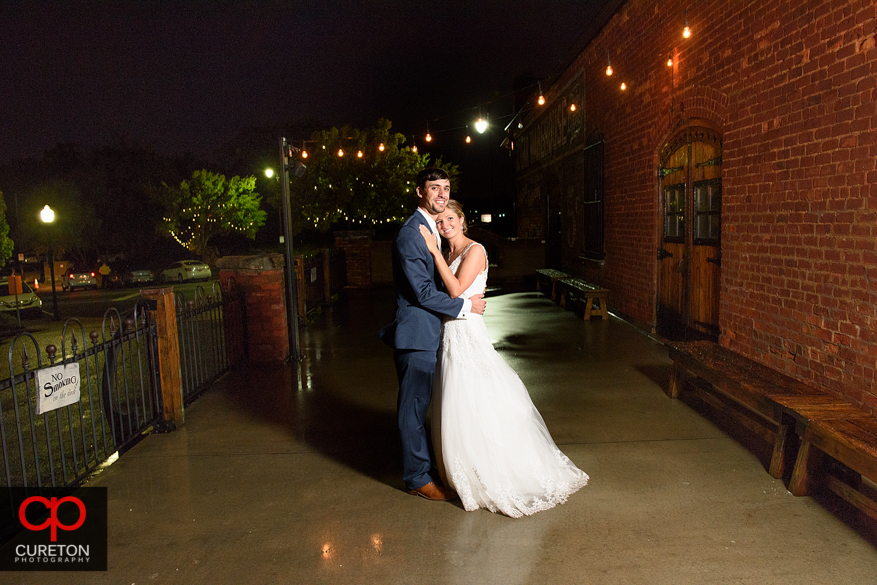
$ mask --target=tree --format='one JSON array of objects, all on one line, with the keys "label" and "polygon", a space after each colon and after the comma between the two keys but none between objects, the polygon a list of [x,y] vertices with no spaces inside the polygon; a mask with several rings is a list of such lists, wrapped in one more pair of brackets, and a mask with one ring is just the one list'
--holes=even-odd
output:
[{"label": "tree", "polygon": [[13,246],[13,242],[8,236],[10,228],[6,218],[6,214],[7,206],[6,206],[2,191],[0,191],[0,266],[4,265],[12,256]]},{"label": "tree", "polygon": [[160,227],[161,233],[175,239],[182,245],[206,261],[211,259],[207,257],[210,240],[215,236],[239,232],[250,239],[254,239],[257,231],[265,222],[266,214],[260,207],[261,198],[255,191],[255,176],[242,177],[236,176],[229,180],[224,175],[202,170],[194,172],[191,180],[182,182],[178,188],[165,186],[166,212]]},{"label": "tree", "polygon": [[[374,127],[364,130],[349,127],[335,128],[314,133],[305,163],[308,169],[303,176],[291,179],[291,209],[301,211],[293,214],[293,232],[308,227],[324,231],[340,225],[348,227],[372,226],[389,223],[401,223],[411,213],[417,172],[430,165],[430,154],[420,155],[404,146],[405,138],[402,134],[391,132],[391,121],[382,118]],[[444,167],[453,180],[459,174],[456,165],[443,164],[440,157],[433,164]]]}]

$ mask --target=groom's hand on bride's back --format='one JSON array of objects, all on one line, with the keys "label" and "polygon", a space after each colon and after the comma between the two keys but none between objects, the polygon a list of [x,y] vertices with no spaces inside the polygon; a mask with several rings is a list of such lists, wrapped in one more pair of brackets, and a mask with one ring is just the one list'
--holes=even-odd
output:
[{"label": "groom's hand on bride's back", "polygon": [[478,294],[470,297],[472,305],[472,312],[478,314],[483,315],[485,311],[486,306],[486,302],[483,294]]}]

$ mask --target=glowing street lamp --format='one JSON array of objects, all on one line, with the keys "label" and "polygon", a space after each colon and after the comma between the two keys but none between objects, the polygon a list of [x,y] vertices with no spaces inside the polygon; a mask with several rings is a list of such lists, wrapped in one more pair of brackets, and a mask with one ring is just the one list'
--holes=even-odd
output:
[{"label": "glowing street lamp", "polygon": [[[51,230],[47,228],[47,230],[50,254],[50,274],[52,287],[53,309],[53,320],[60,320],[57,298],[55,281],[54,264],[53,243],[51,237]],[[48,225],[53,223],[55,218],[55,212],[46,204],[40,213],[40,220],[48,226]]]}]

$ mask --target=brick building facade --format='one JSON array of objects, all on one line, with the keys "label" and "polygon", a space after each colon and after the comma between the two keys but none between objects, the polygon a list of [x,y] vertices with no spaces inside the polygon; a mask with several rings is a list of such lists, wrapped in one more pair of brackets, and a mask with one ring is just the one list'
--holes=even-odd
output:
[{"label": "brick building facade", "polygon": [[[515,135],[518,235],[547,238],[547,263],[610,288],[612,308],[645,328],[660,328],[662,297],[675,295],[668,282],[680,273],[684,315],[696,324],[693,306],[705,293],[692,290],[698,244],[714,242],[718,255],[705,255],[704,271],[714,271],[717,311],[713,337],[724,346],[808,382],[843,395],[873,411],[877,410],[877,27],[877,5],[871,0],[717,0],[698,2],[631,0],[623,3],[599,33],[544,94],[549,103],[527,113]],[[676,194],[705,207],[673,212]],[[681,35],[686,16],[693,34],[687,40]],[[695,150],[706,143],[706,152],[695,165]],[[604,74],[609,61],[614,75]],[[715,209],[706,211],[712,195]]]}]

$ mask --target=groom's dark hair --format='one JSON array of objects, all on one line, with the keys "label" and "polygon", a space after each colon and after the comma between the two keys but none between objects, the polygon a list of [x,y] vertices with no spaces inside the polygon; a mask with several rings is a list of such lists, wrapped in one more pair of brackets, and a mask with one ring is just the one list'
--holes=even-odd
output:
[{"label": "groom's dark hair", "polygon": [[428,167],[421,170],[417,175],[416,184],[418,188],[424,188],[427,181],[446,180],[450,180],[448,173],[443,169],[435,167]]}]

